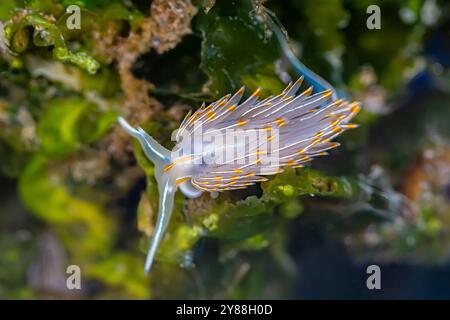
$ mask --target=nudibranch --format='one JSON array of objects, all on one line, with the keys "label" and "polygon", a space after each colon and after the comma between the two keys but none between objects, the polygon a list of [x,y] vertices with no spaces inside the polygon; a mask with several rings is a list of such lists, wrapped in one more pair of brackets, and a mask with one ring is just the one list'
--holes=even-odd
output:
[{"label": "nudibranch", "polygon": [[[314,94],[312,86],[297,95],[303,77],[294,83],[290,83],[281,94],[260,99],[260,89],[258,89],[245,100],[240,102],[244,94],[244,86],[233,95],[227,95],[208,105],[203,104],[194,114],[188,113],[175,134],[176,145],[172,152],[162,146],[141,128],[133,128],[120,116],[119,121],[124,130],[139,141],[146,155],[155,165],[155,176],[160,196],[157,221],[145,264],[145,271],[149,273],[156,252],[168,225],[174,202],[174,195],[178,188],[188,197],[194,198],[205,192],[221,191],[245,188],[255,183],[267,180],[266,176],[272,175],[282,172],[284,167],[299,168],[317,156],[326,155],[328,150],[338,147],[339,143],[331,141],[337,136],[347,130],[358,126],[349,122],[360,110],[359,103],[335,98],[333,89],[328,89]],[[223,152],[226,156],[211,162],[212,156]],[[215,139],[204,139],[206,135]],[[244,134],[241,139],[238,134]]]}]

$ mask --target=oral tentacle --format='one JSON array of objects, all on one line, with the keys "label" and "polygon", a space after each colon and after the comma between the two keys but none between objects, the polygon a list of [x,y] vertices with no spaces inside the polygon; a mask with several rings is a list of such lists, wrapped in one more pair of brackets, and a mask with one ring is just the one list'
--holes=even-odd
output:
[{"label": "oral tentacle", "polygon": [[119,123],[126,132],[137,139],[140,143],[142,147],[144,152],[150,161],[154,163],[157,172],[170,162],[170,151],[165,148],[158,143],[155,139],[145,132],[142,128],[138,127],[137,129],[132,127],[123,117],[119,117],[118,120]]},{"label": "oral tentacle", "polygon": [[162,177],[159,186],[159,192],[160,194],[158,216],[153,235],[148,251],[145,264],[145,272],[147,275],[150,271],[158,248],[162,240],[168,225],[172,213],[174,202],[174,196],[177,189],[174,182],[172,175],[167,174]]}]

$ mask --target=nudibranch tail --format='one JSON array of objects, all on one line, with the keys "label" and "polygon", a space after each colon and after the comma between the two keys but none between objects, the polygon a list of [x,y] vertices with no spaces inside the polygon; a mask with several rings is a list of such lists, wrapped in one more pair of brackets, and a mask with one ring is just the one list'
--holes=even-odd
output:
[{"label": "nudibranch tail", "polygon": [[280,46],[280,48],[286,58],[293,67],[298,74],[304,76],[306,81],[318,92],[326,90],[331,90],[332,94],[332,99],[335,100],[339,98],[333,86],[324,79],[315,73],[311,70],[298,59],[290,47],[288,41],[286,34],[282,31],[280,26],[274,21],[273,13],[266,8],[260,7],[264,10],[261,12],[265,15],[266,21],[272,31],[273,31]]}]

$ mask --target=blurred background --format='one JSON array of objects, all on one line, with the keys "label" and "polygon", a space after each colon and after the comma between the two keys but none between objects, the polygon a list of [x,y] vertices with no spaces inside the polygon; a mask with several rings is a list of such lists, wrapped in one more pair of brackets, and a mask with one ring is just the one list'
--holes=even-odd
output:
[{"label": "blurred background", "polygon": [[[450,4],[444,0],[290,0],[286,1],[208,0],[13,0],[0,2],[0,299],[165,299],[356,298],[421,299],[450,298]],[[145,129],[167,147],[171,147],[170,135],[190,109],[196,110],[203,101],[212,101],[245,85],[250,91],[262,86],[262,96],[279,93],[289,81],[299,78],[299,72],[286,57],[281,41],[287,42],[299,60],[332,84],[342,96],[361,101],[363,108],[355,121],[361,127],[340,137],[341,147],[303,169],[289,170],[253,188],[220,194],[216,199],[206,194],[192,201],[177,195],[174,213],[151,274],[145,278],[143,268],[148,238],[152,234],[158,199],[152,164],[146,160],[139,146],[115,124],[119,114]],[[373,263],[381,267],[381,290],[368,290],[366,268]],[[81,267],[81,290],[69,290],[66,285],[68,265]],[[373,4],[379,7],[380,29],[368,29],[367,21],[375,13],[366,9]],[[71,28],[75,11],[65,12],[70,5],[76,5],[81,16],[79,28]],[[276,39],[271,19],[285,32],[285,39]]]}]

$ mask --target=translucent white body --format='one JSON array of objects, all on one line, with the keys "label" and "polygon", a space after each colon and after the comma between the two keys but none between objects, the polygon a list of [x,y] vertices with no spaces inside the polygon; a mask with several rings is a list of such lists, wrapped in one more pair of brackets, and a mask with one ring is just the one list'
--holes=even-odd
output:
[{"label": "translucent white body", "polygon": [[[259,89],[243,102],[239,102],[244,94],[244,87],[237,91],[233,96],[227,95],[207,106],[203,105],[193,115],[189,113],[183,121],[175,136],[177,143],[172,152],[163,147],[141,128],[133,128],[121,116],[118,121],[125,130],[139,141],[146,155],[155,165],[155,176],[160,196],[158,216],[152,241],[148,253],[145,269],[149,273],[157,249],[167,227],[173,207],[174,195],[178,188],[189,198],[195,198],[205,191],[211,192],[246,188],[255,183],[267,180],[264,176],[282,172],[284,166],[299,168],[317,156],[327,155],[326,151],[340,145],[331,140],[346,130],[357,126],[348,122],[360,111],[359,104],[334,98],[334,90],[326,90],[312,95],[312,87],[297,95],[297,92],[302,82],[302,78],[290,85],[279,95],[259,100]],[[262,161],[263,146],[270,145],[265,151],[270,150],[269,162]],[[211,155],[221,153],[229,156],[210,162]],[[237,132],[246,136],[241,138],[227,139]],[[214,135],[214,142],[204,138],[209,135]]]}]

